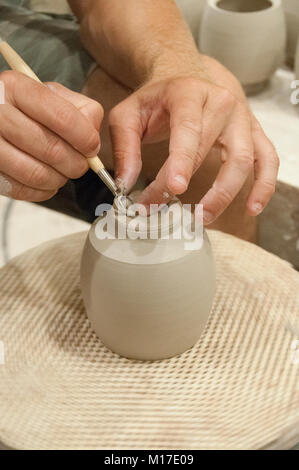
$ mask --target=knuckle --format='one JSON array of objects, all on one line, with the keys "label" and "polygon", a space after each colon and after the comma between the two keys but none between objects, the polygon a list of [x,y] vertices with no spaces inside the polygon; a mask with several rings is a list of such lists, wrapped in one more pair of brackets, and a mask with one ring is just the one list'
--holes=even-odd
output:
[{"label": "knuckle", "polygon": [[24,185],[19,184],[15,184],[13,188],[12,197],[17,200],[27,200],[25,196],[26,196],[26,189]]},{"label": "knuckle", "polygon": [[197,137],[199,137],[201,133],[201,123],[191,118],[182,118],[180,122],[180,127],[184,128],[184,129]]},{"label": "knuckle", "polygon": [[232,199],[233,201],[233,197],[232,195],[227,189],[222,186],[219,185],[215,186],[215,184],[213,188],[217,195],[218,198],[222,204],[220,205],[226,206],[231,203]]},{"label": "knuckle", "polygon": [[200,81],[198,78],[192,77],[178,77],[170,82],[170,86],[173,91],[175,92],[178,88],[182,87],[185,89],[193,90],[199,86]]},{"label": "knuckle", "polygon": [[185,148],[176,148],[174,152],[173,153],[180,156],[180,160],[181,158],[186,164],[186,160],[190,165],[193,168],[195,165],[196,156],[194,155],[192,151]]},{"label": "knuckle", "polygon": [[47,185],[49,178],[49,176],[47,170],[43,167],[39,165],[36,165],[35,167],[28,176],[27,181],[28,179],[28,184],[30,187],[37,188],[45,188]]},{"label": "knuckle", "polygon": [[193,158],[194,162],[194,165],[193,170],[197,169],[203,162],[204,160],[204,156],[201,149],[199,148],[195,156],[195,158]]},{"label": "knuckle", "polygon": [[2,72],[0,75],[0,79],[4,84],[5,86],[9,87],[14,86],[14,85],[16,82],[17,76],[16,72],[7,70],[7,71]]},{"label": "knuckle", "polygon": [[5,102],[7,103],[1,104],[0,123],[0,135],[2,131],[3,133],[5,128],[5,123],[12,122],[13,116],[14,107],[9,103]]},{"label": "knuckle", "polygon": [[166,90],[166,95],[165,95],[167,103],[171,103],[175,98],[175,100],[179,99],[184,101],[185,104],[188,100],[194,102],[194,96],[198,97],[202,90],[202,84],[198,78],[190,77],[178,77],[168,82]]},{"label": "knuckle", "polygon": [[182,78],[176,78],[172,80],[167,84],[167,90],[166,92],[168,96],[172,96],[173,93],[177,93],[181,86],[182,82]]},{"label": "knuckle", "polygon": [[239,151],[236,161],[237,163],[242,169],[247,170],[251,169],[253,166],[254,162],[254,158],[253,153],[246,149]]},{"label": "knuckle", "polygon": [[57,190],[47,191],[36,190],[21,184],[17,183],[14,186],[12,195],[13,199],[22,201],[33,202],[42,202],[51,199],[57,192]]},{"label": "knuckle", "polygon": [[12,197],[14,198],[12,199],[23,201],[34,202],[34,197],[35,191],[32,189],[22,184],[18,184],[20,183],[14,185]]},{"label": "knuckle", "polygon": [[113,131],[115,129],[122,129],[123,131],[137,133],[142,133],[144,129],[142,124],[144,115],[140,108],[140,104],[137,97],[130,97],[125,100],[117,105],[109,112],[108,121],[110,131]]},{"label": "knuckle", "polygon": [[52,166],[55,167],[59,166],[62,162],[64,158],[65,152],[63,148],[63,145],[60,138],[54,136],[48,140],[48,143],[45,152],[46,161]]},{"label": "knuckle", "polygon": [[[81,109],[81,111],[86,110],[88,110],[88,120],[92,122],[97,132],[99,132],[101,124],[103,120],[104,116],[104,110],[101,104],[94,100],[89,99]],[[84,111],[83,114],[85,114]]]},{"label": "knuckle", "polygon": [[201,148],[198,148],[196,152],[195,153],[193,149],[186,147],[181,147],[179,146],[173,149],[172,148],[171,154],[175,155],[180,157],[180,159],[189,161],[189,162],[193,168],[193,169],[198,167],[203,161],[204,160],[204,156]]},{"label": "knuckle", "polygon": [[180,153],[183,159],[189,161],[192,166],[195,164],[195,157],[192,152],[187,150],[188,149],[184,149],[178,152],[179,153]]},{"label": "knuckle", "polygon": [[268,194],[272,196],[275,192],[276,188],[276,186],[275,182],[266,179],[262,181],[261,182],[267,193]]},{"label": "knuckle", "polygon": [[132,159],[132,155],[125,150],[121,149],[118,149],[114,150],[114,156],[115,160],[117,163],[118,168],[126,168],[130,166],[134,167],[134,172],[139,173],[141,171],[142,167],[142,163],[141,154],[139,153],[136,154],[134,159]]},{"label": "knuckle", "polygon": [[56,122],[57,125],[61,132],[68,130],[73,126],[74,120],[74,114],[72,109],[68,106],[59,106],[56,110],[55,118]]},{"label": "knuckle", "polygon": [[224,88],[220,90],[219,95],[219,103],[221,106],[226,108],[229,109],[233,108],[236,102],[236,99],[232,93],[227,89]]},{"label": "knuckle", "polygon": [[184,161],[185,165],[185,170],[189,172],[189,169],[191,173],[194,171],[199,167],[203,160],[201,152],[199,151],[195,154],[190,150],[183,148],[184,149],[177,148],[175,152],[174,153],[180,156],[180,160],[181,159]]},{"label": "knuckle", "polygon": [[94,152],[92,151],[96,152],[96,150],[98,147],[100,143],[100,137],[99,133],[95,130],[92,130],[94,131],[88,133],[88,136],[85,137],[84,147],[85,149],[85,153],[88,154]]},{"label": "knuckle", "polygon": [[193,77],[189,77],[185,79],[184,80],[184,81],[191,89],[196,88],[199,86],[200,82],[201,81],[197,78]]},{"label": "knuckle", "polygon": [[128,158],[129,157],[128,152],[124,151],[126,150],[117,149],[119,150],[115,150],[114,153],[115,159],[119,162],[125,162]]}]

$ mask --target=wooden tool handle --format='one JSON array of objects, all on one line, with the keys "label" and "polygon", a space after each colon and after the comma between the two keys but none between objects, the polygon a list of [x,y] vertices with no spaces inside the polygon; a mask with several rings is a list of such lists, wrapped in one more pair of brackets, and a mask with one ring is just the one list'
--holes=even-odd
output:
[{"label": "wooden tool handle", "polygon": [[[37,76],[19,55],[7,42],[3,41],[0,44],[0,51],[3,56],[11,68],[12,69],[21,73],[31,78],[40,83],[42,83]],[[93,156],[95,157],[87,158],[89,166],[94,172],[98,174],[105,167],[101,161],[98,156]]]},{"label": "wooden tool handle", "polygon": [[34,72],[31,69],[24,61],[7,42],[4,41],[0,43],[0,51],[7,62],[12,69],[16,71],[20,72],[37,81],[41,83],[41,82]]},{"label": "wooden tool handle", "polygon": [[99,172],[105,168],[102,162],[98,156],[94,156],[96,157],[87,158],[90,169],[94,171],[94,172],[98,174]]}]

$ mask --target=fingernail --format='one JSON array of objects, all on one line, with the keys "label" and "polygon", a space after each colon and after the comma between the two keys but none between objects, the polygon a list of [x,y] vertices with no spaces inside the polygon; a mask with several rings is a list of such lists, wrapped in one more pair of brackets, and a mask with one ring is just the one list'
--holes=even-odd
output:
[{"label": "fingernail", "polygon": [[215,216],[211,213],[208,211],[204,210],[203,213],[203,221],[205,225],[207,225],[211,223],[212,223],[215,218]]},{"label": "fingernail", "polygon": [[263,211],[263,207],[262,204],[258,203],[254,203],[252,207],[253,207],[253,212],[257,215],[258,215]]},{"label": "fingernail", "polygon": [[185,188],[187,188],[188,184],[188,183],[185,177],[181,175],[178,175],[174,177],[174,180],[180,184]]}]

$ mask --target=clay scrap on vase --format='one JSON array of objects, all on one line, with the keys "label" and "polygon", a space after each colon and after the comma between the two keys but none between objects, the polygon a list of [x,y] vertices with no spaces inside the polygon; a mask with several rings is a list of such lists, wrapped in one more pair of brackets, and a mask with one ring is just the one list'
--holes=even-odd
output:
[{"label": "clay scrap on vase", "polygon": [[[212,305],[215,288],[215,268],[211,247],[206,232],[202,232],[199,238],[196,230],[190,232],[190,227],[194,225],[193,215],[189,211],[189,240],[181,236],[181,219],[176,216],[182,213],[181,204],[177,201],[165,206],[163,211],[149,217],[138,215],[134,217],[127,211],[123,211],[116,199],[113,210],[108,211],[109,225],[106,220],[107,212],[99,217],[92,226],[88,235],[82,257],[81,272],[81,284],[83,297],[88,317],[94,330],[105,345],[114,352],[124,357],[142,360],[159,360],[177,355],[192,347],[198,340],[206,324]],[[137,226],[139,238],[134,239]],[[104,225],[108,233],[103,234]],[[115,221],[118,230],[115,234]]]},{"label": "clay scrap on vase", "polygon": [[200,46],[202,52],[215,58],[228,68],[240,81],[248,94],[256,92],[263,88],[279,66],[283,63],[285,55],[286,33],[285,18],[280,0],[208,0],[200,28]]}]

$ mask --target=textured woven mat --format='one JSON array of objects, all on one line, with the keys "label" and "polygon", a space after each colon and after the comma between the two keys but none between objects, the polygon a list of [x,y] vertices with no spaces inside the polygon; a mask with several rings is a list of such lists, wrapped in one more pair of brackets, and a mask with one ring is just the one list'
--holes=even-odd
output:
[{"label": "textured woven mat", "polygon": [[0,338],[5,348],[5,365],[0,365],[0,440],[9,447],[23,449],[232,449],[290,448],[299,437],[299,369],[292,346],[299,335],[299,275],[285,262],[255,246],[221,233],[210,232],[217,264],[218,286],[213,309],[207,328],[196,346],[179,357],[158,362],[137,362],[118,357],[103,346],[91,330],[81,301],[79,283],[79,260],[86,234],[80,234],[47,243],[15,259],[0,271]]}]

